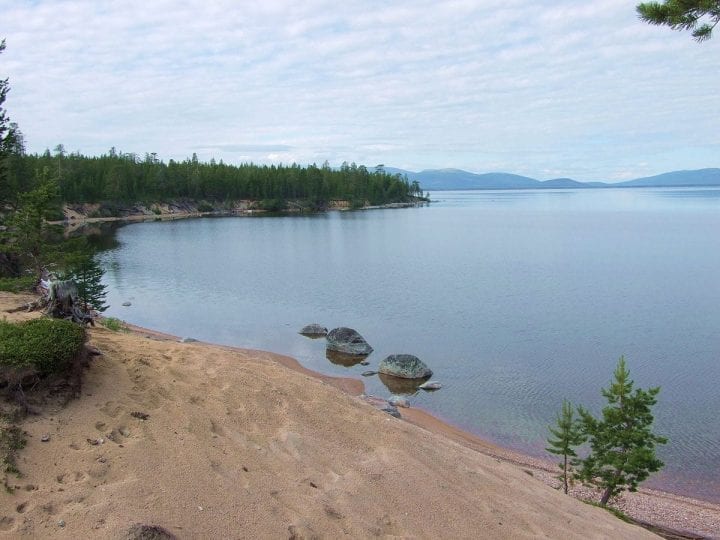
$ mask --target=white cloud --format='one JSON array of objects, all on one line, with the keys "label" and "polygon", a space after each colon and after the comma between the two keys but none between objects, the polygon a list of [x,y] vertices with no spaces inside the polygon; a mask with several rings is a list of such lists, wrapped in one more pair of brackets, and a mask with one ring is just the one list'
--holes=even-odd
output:
[{"label": "white cloud", "polygon": [[642,24],[626,0],[606,0],[580,5],[576,2],[470,1],[329,2],[324,0],[248,2],[95,2],[79,0],[24,2],[0,0],[8,48],[0,58],[0,76],[10,76],[12,90],[7,103],[11,117],[19,123],[33,152],[58,144],[87,153],[102,153],[112,146],[127,152],[157,152],[161,158],[183,159],[197,151],[201,159],[277,161],[382,163],[410,168],[455,167],[476,171],[503,170],[537,177],[568,176],[583,180],[624,178],[626,174],[648,175],[674,169],[719,166],[720,145],[715,116],[719,108],[720,37],[698,46],[688,35]]}]

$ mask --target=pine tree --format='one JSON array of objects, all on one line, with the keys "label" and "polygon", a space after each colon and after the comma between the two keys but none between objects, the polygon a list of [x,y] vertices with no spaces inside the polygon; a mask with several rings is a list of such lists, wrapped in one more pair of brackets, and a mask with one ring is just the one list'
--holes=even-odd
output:
[{"label": "pine tree", "polygon": [[720,22],[720,0],[665,0],[661,2],[645,2],[636,6],[639,17],[650,24],[665,25],[675,30],[691,30],[694,38],[699,42],[709,39],[713,30]]},{"label": "pine tree", "polygon": [[651,429],[653,421],[651,407],[656,404],[660,387],[643,390],[638,388],[633,391],[634,382],[630,379],[624,357],[621,357],[614,372],[614,378],[607,389],[602,389],[602,394],[608,401],[608,406],[603,408],[601,418],[597,419],[582,407],[578,407],[583,431],[588,437],[591,449],[590,454],[580,462],[579,477],[585,482],[604,489],[600,504],[604,506],[613,497],[625,490],[635,491],[639,483],[664,466],[663,462],[656,457],[655,448],[657,444],[665,444],[667,439],[652,433]]},{"label": "pine tree", "polygon": [[572,473],[572,469],[577,463],[577,454],[574,449],[585,441],[585,437],[582,432],[581,428],[574,416],[574,410],[570,402],[563,400],[561,413],[557,415],[556,423],[556,427],[549,426],[548,428],[551,434],[554,438],[548,437],[547,441],[550,446],[545,449],[551,453],[562,456],[563,460],[558,464],[562,472],[558,477],[563,483],[564,494],[568,494],[568,483]]},{"label": "pine tree", "polygon": [[102,283],[102,279],[104,272],[96,260],[92,252],[85,251],[80,253],[75,256],[70,269],[65,278],[73,280],[77,284],[79,299],[82,303],[85,310],[92,308],[99,312],[103,312],[109,307],[105,303],[107,292],[107,287]]}]

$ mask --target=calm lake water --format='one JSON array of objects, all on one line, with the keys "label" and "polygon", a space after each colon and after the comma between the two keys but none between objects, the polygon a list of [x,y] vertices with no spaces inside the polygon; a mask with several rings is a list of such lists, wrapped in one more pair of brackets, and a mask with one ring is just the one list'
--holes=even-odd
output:
[{"label": "calm lake water", "polygon": [[[309,368],[326,373],[358,377],[390,353],[412,353],[424,360],[444,385],[441,391],[415,394],[411,402],[456,425],[505,446],[545,458],[545,438],[564,397],[598,412],[602,402],[599,388],[607,386],[620,354],[626,356],[632,377],[640,387],[662,386],[655,412],[657,432],[671,439],[660,451],[667,467],[645,484],[720,502],[720,188],[636,189],[436,192],[430,207],[331,213],[299,217],[213,218],[131,224],[114,232],[120,246],[103,254],[111,316],[170,333],[213,342],[274,351],[294,356]],[[311,340],[296,334],[303,325],[314,322],[356,328],[374,348],[369,367],[343,364],[326,358],[323,340]],[[390,389],[376,376],[363,379],[368,393],[389,397]],[[413,392],[413,388],[392,388],[396,392]]]}]

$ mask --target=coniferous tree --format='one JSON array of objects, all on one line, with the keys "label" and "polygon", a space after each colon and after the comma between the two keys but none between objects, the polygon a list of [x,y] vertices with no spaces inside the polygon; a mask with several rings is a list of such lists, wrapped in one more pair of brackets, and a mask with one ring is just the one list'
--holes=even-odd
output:
[{"label": "coniferous tree", "polygon": [[56,262],[62,257],[60,243],[62,238],[60,226],[52,225],[48,222],[58,212],[59,190],[56,179],[48,178],[47,170],[38,174],[39,187],[20,195],[18,208],[7,220],[8,228],[2,235],[5,242],[5,249],[16,255],[24,267],[29,270],[39,279],[50,264]]},{"label": "coniferous tree", "polygon": [[694,38],[699,42],[709,39],[713,30],[720,21],[720,0],[665,0],[661,2],[645,2],[637,5],[636,9],[641,19],[646,22],[657,25],[665,25],[675,30],[691,30]]},{"label": "coniferous tree", "polygon": [[103,312],[109,307],[105,303],[107,292],[107,287],[102,283],[102,279],[104,272],[98,263],[93,252],[86,246],[75,254],[69,262],[69,269],[63,279],[73,280],[77,285],[79,299],[82,303],[85,310],[92,308],[99,312]]},{"label": "coniferous tree", "polygon": [[551,453],[562,456],[562,461],[558,464],[562,472],[558,477],[563,483],[564,494],[568,494],[568,483],[572,476],[573,467],[578,463],[575,448],[584,442],[586,438],[583,433],[580,425],[574,415],[574,410],[570,402],[564,400],[562,406],[561,412],[557,415],[555,427],[551,426],[548,428],[552,436],[547,439],[549,446],[545,449]]},{"label": "coniferous tree", "polygon": [[597,419],[582,407],[578,408],[581,420],[583,432],[588,438],[591,450],[589,455],[580,462],[579,477],[585,482],[603,489],[600,504],[604,506],[610,498],[626,490],[635,491],[639,483],[646,479],[649,475],[663,467],[664,463],[655,456],[655,445],[667,443],[667,438],[656,435],[651,431],[653,420],[651,409],[657,402],[656,397],[659,392],[659,387],[644,390],[637,388],[633,390],[634,381],[630,380],[624,357],[621,357],[614,372],[614,377],[607,389],[603,389],[602,393],[609,405],[603,408],[601,417]]}]

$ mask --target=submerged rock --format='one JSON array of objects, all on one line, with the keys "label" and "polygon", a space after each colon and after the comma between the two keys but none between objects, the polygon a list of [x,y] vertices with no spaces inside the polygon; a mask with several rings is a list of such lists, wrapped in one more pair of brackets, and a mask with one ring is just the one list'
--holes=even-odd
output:
[{"label": "submerged rock", "polygon": [[361,375],[365,377],[372,376],[377,374],[377,371],[368,370],[361,373]]},{"label": "submerged rock", "polygon": [[345,327],[341,327],[331,330],[327,335],[327,350],[340,352],[345,354],[365,356],[369,355],[374,350],[359,333],[353,329]]},{"label": "submerged rock", "polygon": [[400,396],[393,395],[387,400],[389,404],[395,407],[402,407],[407,408],[411,406],[407,398]]},{"label": "submerged rock", "polygon": [[428,381],[418,386],[418,388],[425,390],[437,390],[441,388],[442,388],[442,384],[440,382],[436,381]]},{"label": "submerged rock", "polygon": [[328,335],[328,328],[324,327],[319,324],[314,323],[304,326],[298,333],[310,337],[322,337]]},{"label": "submerged rock", "polygon": [[380,373],[408,379],[420,379],[432,376],[432,372],[425,363],[415,356],[407,354],[395,354],[387,357],[379,363],[379,371]]}]

